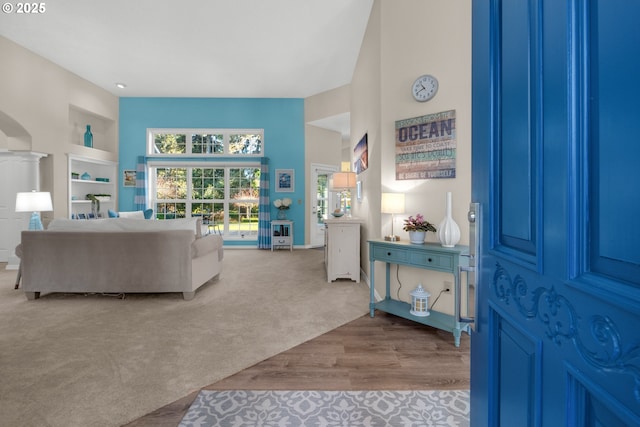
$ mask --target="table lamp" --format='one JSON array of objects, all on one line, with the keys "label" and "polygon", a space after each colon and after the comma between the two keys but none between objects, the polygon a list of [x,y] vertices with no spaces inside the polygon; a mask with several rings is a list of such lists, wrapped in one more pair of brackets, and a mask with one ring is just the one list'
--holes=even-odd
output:
[{"label": "table lamp", "polygon": [[405,197],[404,193],[382,193],[381,206],[381,212],[387,214],[392,214],[391,233],[383,238],[388,241],[396,241],[400,240],[399,236],[394,235],[393,229],[394,217],[395,214],[400,214],[404,213],[405,205]]},{"label": "table lamp", "polygon": [[[345,192],[354,188],[356,188],[356,172],[334,172],[330,181],[330,190],[333,191],[340,192],[340,202],[343,213],[346,213],[346,196]],[[344,208],[342,208],[343,195],[345,204]]]},{"label": "table lamp", "polygon": [[53,210],[50,192],[38,192],[34,190],[30,192],[18,192],[16,198],[16,205],[15,212],[32,212],[29,224],[29,230],[43,230],[43,227],[40,216],[40,212],[45,211],[51,211]]}]

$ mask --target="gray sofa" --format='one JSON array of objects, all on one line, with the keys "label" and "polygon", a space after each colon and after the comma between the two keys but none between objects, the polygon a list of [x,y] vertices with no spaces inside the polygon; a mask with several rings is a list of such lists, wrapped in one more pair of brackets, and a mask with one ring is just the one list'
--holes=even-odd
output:
[{"label": "gray sofa", "polygon": [[22,286],[28,299],[37,299],[41,293],[53,292],[108,293],[135,293],[182,292],[185,300],[192,299],[200,286],[220,274],[222,268],[223,252],[222,238],[218,235],[200,235],[200,219],[167,220],[163,221],[120,218],[95,220],[53,220],[46,231],[22,231],[21,258]]}]

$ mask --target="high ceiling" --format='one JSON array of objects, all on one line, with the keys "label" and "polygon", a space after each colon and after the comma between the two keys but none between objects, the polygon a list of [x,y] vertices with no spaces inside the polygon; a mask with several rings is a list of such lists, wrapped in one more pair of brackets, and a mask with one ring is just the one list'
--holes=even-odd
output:
[{"label": "high ceiling", "polygon": [[[145,97],[250,97],[303,98],[350,83],[371,9],[373,0],[183,0],[179,1],[137,0],[57,0],[45,3],[45,13],[34,14],[0,13],[0,35],[5,37],[118,96]],[[115,87],[120,82],[126,84],[125,90]]]}]

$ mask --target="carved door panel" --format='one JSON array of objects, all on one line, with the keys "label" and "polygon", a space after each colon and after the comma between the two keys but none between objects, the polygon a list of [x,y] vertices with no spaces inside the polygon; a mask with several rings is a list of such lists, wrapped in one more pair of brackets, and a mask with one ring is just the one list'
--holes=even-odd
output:
[{"label": "carved door panel", "polygon": [[638,0],[473,0],[473,198],[482,208],[476,329],[472,337],[471,400],[472,426],[640,426],[640,222],[635,216],[640,210],[640,36],[637,23],[640,7]]}]

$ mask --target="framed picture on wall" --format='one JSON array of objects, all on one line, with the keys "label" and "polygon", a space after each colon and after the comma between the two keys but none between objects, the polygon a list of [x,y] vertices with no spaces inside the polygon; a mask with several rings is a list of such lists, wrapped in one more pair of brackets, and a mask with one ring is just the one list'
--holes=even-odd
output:
[{"label": "framed picture on wall", "polygon": [[294,192],[294,169],[276,169],[275,174],[276,172],[276,192]]},{"label": "framed picture on wall", "polygon": [[354,171],[358,174],[364,171],[368,168],[368,138],[366,132],[354,149]]},{"label": "framed picture on wall", "polygon": [[126,187],[135,187],[136,185],[136,171],[134,170],[124,170],[123,173],[123,185]]}]

